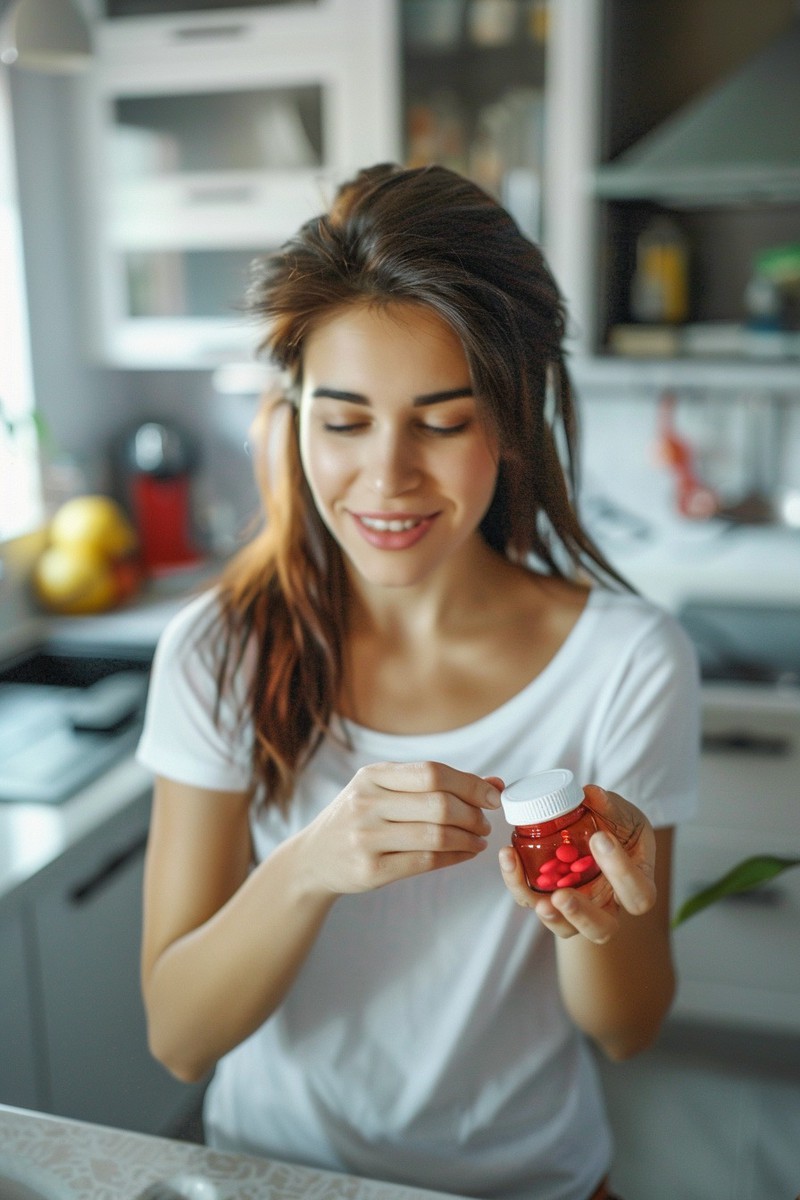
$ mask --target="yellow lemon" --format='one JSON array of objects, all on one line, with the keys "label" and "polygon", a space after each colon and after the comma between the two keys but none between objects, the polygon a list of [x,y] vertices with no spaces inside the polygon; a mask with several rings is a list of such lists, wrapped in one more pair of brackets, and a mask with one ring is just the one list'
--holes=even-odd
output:
[{"label": "yellow lemon", "polygon": [[94,548],[77,544],[69,546],[53,545],[44,550],[34,569],[33,580],[36,593],[43,605],[56,612],[68,615],[81,615],[101,612],[113,607],[119,598],[119,589],[113,564]]},{"label": "yellow lemon", "polygon": [[121,558],[133,553],[137,547],[137,538],[133,527],[121,506],[110,497],[98,494],[74,497],[63,504],[53,517],[50,527],[50,539],[53,544],[64,547],[79,545],[91,547],[109,558]]}]

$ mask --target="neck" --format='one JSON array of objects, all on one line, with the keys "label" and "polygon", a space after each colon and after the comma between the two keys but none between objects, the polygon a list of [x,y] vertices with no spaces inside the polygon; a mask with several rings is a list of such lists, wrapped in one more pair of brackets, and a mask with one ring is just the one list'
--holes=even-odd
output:
[{"label": "neck", "polygon": [[517,571],[505,558],[489,548],[481,537],[477,537],[467,550],[437,572],[435,577],[404,587],[373,586],[352,570],[348,571],[350,591],[350,615],[348,626],[351,634],[380,634],[401,642],[454,632],[477,619],[484,620],[494,597],[503,589],[508,574]]}]

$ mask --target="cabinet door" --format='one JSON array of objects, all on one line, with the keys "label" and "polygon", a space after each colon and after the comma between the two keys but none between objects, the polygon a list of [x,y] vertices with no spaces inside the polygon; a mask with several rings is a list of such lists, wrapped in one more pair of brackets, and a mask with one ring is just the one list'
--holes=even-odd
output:
[{"label": "cabinet door", "polygon": [[171,1078],[153,1059],[148,1050],[139,977],[143,859],[147,826],[147,807],[141,807],[112,831],[104,831],[67,858],[61,877],[34,905],[50,1088],[49,1109],[59,1115],[147,1132],[165,1132],[190,1102],[191,1091]]},{"label": "cabinet door", "polygon": [[35,1045],[34,1010],[24,936],[23,913],[13,911],[0,919],[0,1047],[0,1103],[34,1109],[41,1107],[41,1096],[38,1084]]},{"label": "cabinet door", "polygon": [[98,29],[98,67],[84,92],[86,202],[84,206],[89,330],[93,350],[103,360],[134,366],[201,366],[252,357],[257,337],[241,313],[251,260],[283,243],[302,222],[325,208],[337,183],[367,163],[397,157],[399,124],[394,0],[322,0],[315,4],[278,4],[249,9],[107,21]]},{"label": "cabinet door", "polygon": [[[676,906],[751,855],[766,853],[800,858],[797,812],[797,780],[800,767],[800,712],[793,701],[747,699],[733,695],[729,700],[705,698],[699,810],[695,820],[679,827],[676,842],[674,893]],[[730,898],[698,914],[676,929],[673,940],[679,977],[676,1013],[681,1016],[796,1034],[800,1029],[800,870],[793,870],[754,890]]]},{"label": "cabinet door", "polygon": [[513,0],[473,0],[468,4],[455,0],[436,5],[414,0],[400,0],[405,159],[412,166],[440,163],[467,175],[504,203],[527,235],[538,240],[542,233],[542,190],[544,179],[545,102],[549,28],[549,4],[544,0],[521,4]]}]

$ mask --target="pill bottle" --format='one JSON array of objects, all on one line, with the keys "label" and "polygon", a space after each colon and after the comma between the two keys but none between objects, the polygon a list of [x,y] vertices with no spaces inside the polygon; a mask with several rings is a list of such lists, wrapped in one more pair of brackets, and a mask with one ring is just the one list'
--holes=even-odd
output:
[{"label": "pill bottle", "polygon": [[545,893],[552,892],[559,888],[579,886],[595,878],[600,872],[589,847],[589,839],[598,828],[594,815],[584,804],[583,792],[569,769],[558,768],[523,777],[506,787],[500,796],[505,817],[514,828],[511,841],[521,860],[528,884],[535,891]]}]

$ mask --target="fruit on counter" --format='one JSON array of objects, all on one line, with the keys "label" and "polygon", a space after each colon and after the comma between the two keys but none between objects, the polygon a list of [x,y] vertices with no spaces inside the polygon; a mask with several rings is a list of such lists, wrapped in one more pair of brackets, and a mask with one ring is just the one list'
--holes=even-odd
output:
[{"label": "fruit on counter", "polygon": [[137,548],[137,536],[131,523],[121,506],[110,497],[103,495],[86,495],[75,497],[65,502],[55,513],[50,526],[50,540],[52,544],[63,546],[90,546],[103,555],[113,559],[118,559],[134,552]]},{"label": "fruit on counter", "polygon": [[140,585],[141,571],[137,556],[138,541],[134,528],[122,508],[112,498],[101,495],[87,495],[73,498],[60,507],[52,519],[49,530],[49,542],[36,563],[33,574],[33,588],[40,602],[51,611],[67,615],[83,615],[103,612],[116,606],[131,596]]}]

